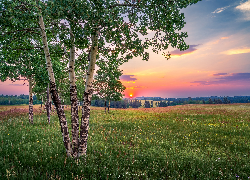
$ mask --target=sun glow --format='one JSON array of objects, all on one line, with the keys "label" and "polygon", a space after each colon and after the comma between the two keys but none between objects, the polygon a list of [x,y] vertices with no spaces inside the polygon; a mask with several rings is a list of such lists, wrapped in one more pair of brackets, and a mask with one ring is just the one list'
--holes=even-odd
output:
[{"label": "sun glow", "polygon": [[133,97],[133,94],[128,95],[131,97]]}]

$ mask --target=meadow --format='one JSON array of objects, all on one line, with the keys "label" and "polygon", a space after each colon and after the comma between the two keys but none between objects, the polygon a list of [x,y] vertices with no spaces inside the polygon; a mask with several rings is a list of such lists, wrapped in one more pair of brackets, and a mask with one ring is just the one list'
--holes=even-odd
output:
[{"label": "meadow", "polygon": [[[34,124],[29,124],[27,113],[16,113],[17,109],[22,112],[20,106],[11,112],[9,106],[0,106],[1,119],[0,124],[0,179],[250,179],[250,129],[250,104],[231,104],[229,105],[187,105],[145,109],[146,108],[132,109],[111,109],[111,114],[105,114],[104,108],[92,107],[90,122],[87,156],[77,161],[67,158],[63,144],[58,118],[56,114],[51,115],[51,124],[47,123],[46,113],[41,113],[37,110],[34,116]],[[70,127],[70,110],[66,111],[69,129]]]}]

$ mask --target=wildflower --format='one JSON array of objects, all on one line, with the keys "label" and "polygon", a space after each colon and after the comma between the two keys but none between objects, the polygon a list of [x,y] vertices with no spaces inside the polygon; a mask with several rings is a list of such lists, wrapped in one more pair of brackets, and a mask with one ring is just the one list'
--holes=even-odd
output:
[{"label": "wildflower", "polygon": [[37,142],[39,142],[38,140]]}]

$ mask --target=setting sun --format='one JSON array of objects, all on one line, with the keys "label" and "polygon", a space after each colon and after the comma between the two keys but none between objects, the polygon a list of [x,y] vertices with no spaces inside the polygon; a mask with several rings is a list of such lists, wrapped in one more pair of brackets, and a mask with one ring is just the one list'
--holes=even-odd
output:
[{"label": "setting sun", "polygon": [[131,97],[134,95],[130,94],[130,98]]}]

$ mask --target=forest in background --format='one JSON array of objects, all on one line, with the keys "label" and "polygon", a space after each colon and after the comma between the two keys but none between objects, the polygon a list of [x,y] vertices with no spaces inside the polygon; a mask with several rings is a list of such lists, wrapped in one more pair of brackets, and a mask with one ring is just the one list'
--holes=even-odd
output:
[{"label": "forest in background", "polygon": [[[26,95],[22,94],[18,96],[16,95],[5,95],[4,97],[3,93],[1,96],[0,94],[0,105],[14,105],[29,104],[29,95]],[[41,101],[37,99],[36,95],[34,95],[33,98],[33,104],[41,104]]]},{"label": "forest in background", "polygon": [[[126,99],[126,98],[119,101],[110,101],[110,108],[137,108],[142,107],[146,108],[159,107],[163,107],[179,105],[192,104],[220,104],[241,103],[249,103],[250,101],[250,96],[243,96],[225,97],[221,97],[213,96],[215,97],[191,98],[169,98],[168,100],[164,99],[159,99],[157,100],[153,98],[153,99],[142,100],[134,99]],[[29,104],[29,95],[26,95],[22,94],[18,96],[16,95],[2,95],[4,94],[0,95],[0,105],[14,105]],[[92,98],[91,104],[92,106],[101,107],[105,107],[105,100],[95,95]],[[44,104],[46,101],[46,99],[43,100],[43,103],[35,94],[33,97],[34,102],[32,103],[37,104]],[[70,105],[70,99],[66,99],[64,100],[63,101],[63,105]],[[81,100],[80,105],[82,105],[82,101]]]}]

